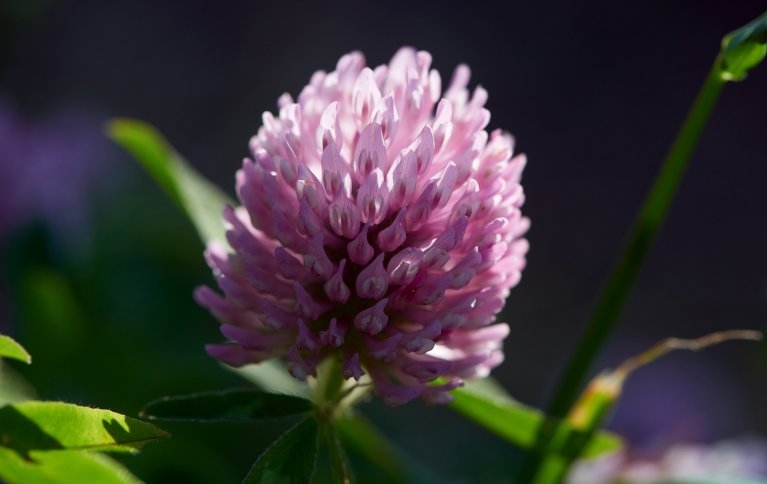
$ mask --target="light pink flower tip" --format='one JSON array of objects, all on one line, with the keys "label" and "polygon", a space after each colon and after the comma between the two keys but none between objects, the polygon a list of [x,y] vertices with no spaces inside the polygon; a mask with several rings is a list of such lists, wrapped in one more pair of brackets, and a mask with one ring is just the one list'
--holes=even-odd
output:
[{"label": "light pink flower tip", "polygon": [[[280,98],[278,114],[264,113],[263,125],[250,141],[251,154],[237,174],[237,191],[242,206],[224,211],[231,251],[211,246],[206,255],[223,296],[205,287],[195,292],[196,300],[222,322],[221,330],[230,343],[206,347],[212,356],[237,367],[282,355],[291,374],[302,380],[316,373],[317,364],[327,357],[340,358],[346,379],[369,375],[382,399],[396,405],[418,397],[434,404],[449,401],[449,391],[462,384],[462,379],[485,376],[503,360],[502,343],[508,332],[506,324],[493,324],[511,287],[515,286],[525,265],[527,220],[520,212],[525,197],[519,180],[526,161],[522,154],[512,158],[513,139],[502,131],[485,132],[489,119],[484,88],[468,92],[470,70],[460,65],[442,96],[440,74],[430,68],[431,55],[403,47],[388,65],[368,69],[360,52],[341,57],[334,72],[317,72],[295,101],[287,94]],[[439,377],[448,383],[438,386],[429,384]]]}]

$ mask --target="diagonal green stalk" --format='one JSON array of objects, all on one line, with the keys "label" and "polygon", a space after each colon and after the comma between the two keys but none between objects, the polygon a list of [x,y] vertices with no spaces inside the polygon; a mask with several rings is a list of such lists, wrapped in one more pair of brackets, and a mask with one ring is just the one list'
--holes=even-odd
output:
[{"label": "diagonal green stalk", "polygon": [[[633,224],[629,236],[596,304],[591,317],[557,384],[546,413],[553,418],[539,428],[536,448],[542,450],[556,432],[556,420],[564,417],[575,401],[598,353],[613,330],[649,251],[665,219],[705,125],[718,98],[725,81],[721,73],[721,58],[718,57],[704,83]],[[522,470],[519,482],[531,482],[541,465],[543,456],[539,453],[533,453]]]},{"label": "diagonal green stalk", "polygon": [[573,403],[598,352],[614,328],[646,257],[665,219],[704,127],[724,85],[717,62],[711,70],[646,199],[634,223],[627,241],[617,262],[613,268],[595,307],[591,318],[576,347],[558,384],[549,408],[549,414],[555,417],[562,417]]},{"label": "diagonal green stalk", "polygon": [[[613,330],[649,250],[657,235],[678,189],[691,157],[725,82],[745,80],[749,71],[759,65],[767,55],[767,12],[724,37],[718,55],[637,216],[622,252],[609,276],[589,322],[556,387],[548,408],[549,415],[556,418],[544,422],[539,428],[535,448],[520,474],[519,481],[546,484],[559,482],[566,476],[569,462],[552,474],[547,468],[548,456],[546,445],[558,430],[557,418],[563,417],[573,405],[597,354]],[[570,455],[570,462],[579,456]]]}]

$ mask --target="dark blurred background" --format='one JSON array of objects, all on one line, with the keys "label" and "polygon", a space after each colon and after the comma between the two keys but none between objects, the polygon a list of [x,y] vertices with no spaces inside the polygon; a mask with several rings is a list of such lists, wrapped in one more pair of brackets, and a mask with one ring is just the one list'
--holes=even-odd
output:
[{"label": "dark blurred background", "polygon": [[[715,56],[722,35],[763,13],[765,2],[656,1],[648,2],[471,2],[450,7],[447,2],[262,2],[50,0],[3,0],[0,9],[0,328],[25,344],[35,358],[32,367],[9,366],[35,386],[41,398],[81,402],[135,415],[145,402],[163,395],[245,384],[205,355],[202,344],[220,340],[213,319],[192,302],[192,289],[211,280],[192,227],[126,154],[102,137],[103,122],[113,116],[137,117],[156,125],[199,170],[232,193],[234,175],[265,110],[275,110],[277,97],[285,91],[296,95],[316,69],[331,70],[342,53],[362,49],[371,65],[385,63],[402,44],[429,50],[446,84],[456,63],[466,62],[490,94],[491,126],[511,131],[530,160],[524,179],[527,214],[531,219],[529,266],[502,314],[513,330],[506,343],[507,362],[494,374],[521,401],[542,406],[582,326],[639,204]],[[615,334],[599,360],[599,367],[612,366],[667,336],[698,336],[721,328],[767,328],[767,124],[767,68],[761,66],[745,82],[727,86],[709,124],[682,189]],[[610,426],[648,453],[676,441],[708,441],[746,434],[767,435],[767,346],[731,343],[700,354],[675,354],[639,372],[630,381]],[[444,409],[412,404],[393,410],[374,402],[363,408],[412,459],[442,475],[475,482],[504,481],[522,453]],[[217,426],[167,425],[174,438],[123,461],[147,482],[238,482],[267,443],[285,426],[278,423],[261,426]]]}]

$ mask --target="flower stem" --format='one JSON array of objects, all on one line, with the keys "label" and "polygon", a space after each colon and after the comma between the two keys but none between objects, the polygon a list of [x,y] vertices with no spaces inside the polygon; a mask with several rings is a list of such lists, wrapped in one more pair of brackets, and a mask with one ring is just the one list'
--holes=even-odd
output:
[{"label": "flower stem", "polygon": [[[545,452],[545,444],[557,430],[555,422],[565,416],[579,394],[596,356],[615,327],[644,261],[661,227],[680,184],[694,150],[725,82],[722,76],[721,61],[718,56],[692,107],[635,219],[627,240],[618,259],[613,267],[586,327],[559,380],[547,410],[548,415],[555,418],[539,428],[536,448],[541,452]],[[531,455],[521,472],[519,482],[533,482],[543,463],[543,454],[537,453]]]},{"label": "flower stem", "polygon": [[[313,399],[316,406],[321,410],[328,411],[332,414],[337,403],[337,397],[344,383],[341,373],[340,362],[335,356],[329,356],[318,365],[316,379],[311,385],[313,388]],[[327,416],[332,418],[332,415]]]}]

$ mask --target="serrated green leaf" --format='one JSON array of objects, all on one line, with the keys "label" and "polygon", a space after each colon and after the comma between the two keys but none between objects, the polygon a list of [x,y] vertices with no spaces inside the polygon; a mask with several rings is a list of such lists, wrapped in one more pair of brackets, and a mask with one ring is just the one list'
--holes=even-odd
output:
[{"label": "serrated green leaf", "polygon": [[31,362],[31,357],[24,347],[8,336],[0,334],[0,357],[3,357],[18,360],[30,364]]},{"label": "serrated green leaf", "polygon": [[273,418],[284,417],[306,413],[313,409],[313,403],[309,400],[289,395],[268,393],[255,389],[233,389],[224,391],[204,392],[181,396],[165,397],[150,403],[142,410],[141,415],[151,419],[177,420],[211,422],[221,421],[236,422],[249,422]]},{"label": "serrated green leaf", "polygon": [[[544,421],[544,415],[540,411],[509,399],[496,397],[476,392],[470,387],[456,389],[452,393],[455,397],[450,407],[480,425],[508,441],[524,449],[535,449],[538,429]],[[617,436],[611,433],[602,431],[597,433],[583,453],[582,457],[591,458],[618,450],[622,447],[622,440]],[[576,433],[576,431],[563,424],[559,427],[559,432]],[[566,442],[565,437],[556,436],[552,441],[559,442]],[[560,449],[547,449],[554,452]]]},{"label": "serrated green leaf", "polygon": [[67,450],[42,452],[38,451],[31,452],[27,459],[12,450],[0,446],[0,479],[9,484],[80,484],[87,483],[110,484],[139,484],[139,480],[120,464],[104,455],[88,452]]},{"label": "serrated green leaf", "polygon": [[137,451],[146,443],[159,439],[170,437],[168,433],[148,423],[107,410],[97,409],[60,402],[27,401],[8,405],[0,408],[0,444],[24,455],[36,450],[82,449],[104,451]]},{"label": "serrated green leaf", "polygon": [[319,444],[318,422],[312,418],[307,418],[290,429],[261,454],[242,483],[273,484],[305,484],[311,482],[314,473]]},{"label": "serrated green leaf", "polygon": [[195,226],[203,242],[218,241],[226,244],[225,229],[222,219],[222,211],[225,205],[233,203],[229,197],[217,187],[202,176],[187,163],[155,128],[141,121],[128,119],[114,119],[107,126],[107,135],[131,153],[169,196],[188,216]]},{"label": "serrated green leaf", "polygon": [[722,77],[726,80],[741,80],[746,78],[748,72],[762,62],[767,52],[767,12],[748,24],[730,33],[723,38],[721,55],[722,65]]}]

